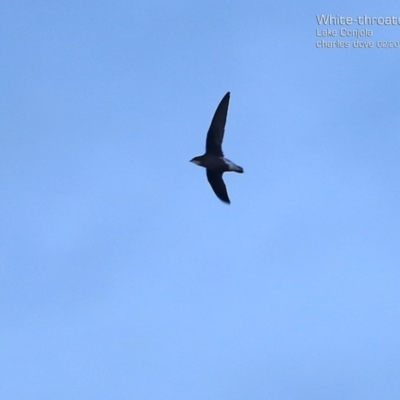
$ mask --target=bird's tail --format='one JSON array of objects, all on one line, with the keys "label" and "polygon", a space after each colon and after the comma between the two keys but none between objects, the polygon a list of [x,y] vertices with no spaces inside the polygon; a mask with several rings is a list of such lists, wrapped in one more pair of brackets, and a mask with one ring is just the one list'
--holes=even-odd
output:
[{"label": "bird's tail", "polygon": [[235,165],[231,170],[235,172],[242,173],[244,172],[244,169],[242,167],[238,166]]}]

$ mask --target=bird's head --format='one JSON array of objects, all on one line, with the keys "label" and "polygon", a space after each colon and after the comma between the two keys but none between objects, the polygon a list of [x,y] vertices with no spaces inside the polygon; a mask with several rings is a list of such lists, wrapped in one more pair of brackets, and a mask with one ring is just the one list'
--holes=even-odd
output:
[{"label": "bird's head", "polygon": [[199,156],[195,157],[189,161],[197,165],[200,165],[200,158],[202,157]]}]

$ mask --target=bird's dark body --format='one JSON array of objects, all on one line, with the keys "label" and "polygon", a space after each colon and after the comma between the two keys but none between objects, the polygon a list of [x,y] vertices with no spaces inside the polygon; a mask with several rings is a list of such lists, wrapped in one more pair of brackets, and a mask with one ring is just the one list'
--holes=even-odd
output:
[{"label": "bird's dark body", "polygon": [[222,158],[218,156],[208,154],[204,154],[204,155],[196,157],[197,161],[199,161],[199,165],[208,169],[215,171],[221,172],[225,172],[229,171],[229,167],[226,162],[224,162],[223,158]]},{"label": "bird's dark body", "polygon": [[222,178],[222,174],[225,172],[232,171],[240,173],[243,173],[243,168],[238,166],[231,161],[225,158],[222,151],[222,145],[230,96],[229,91],[221,101],[216,110],[207,134],[206,145],[206,151],[204,155],[195,157],[190,161],[198,165],[206,168],[206,172],[207,178],[212,188],[219,199],[229,204],[230,202],[225,184]]}]

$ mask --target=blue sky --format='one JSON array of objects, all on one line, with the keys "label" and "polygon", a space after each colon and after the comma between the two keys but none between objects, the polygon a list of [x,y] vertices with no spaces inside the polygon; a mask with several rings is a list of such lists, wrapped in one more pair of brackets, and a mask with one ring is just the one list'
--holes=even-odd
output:
[{"label": "blue sky", "polygon": [[[317,14],[400,16],[398,2],[321,2],[191,1],[4,1],[0,4],[0,102],[0,172],[2,191],[0,202],[0,391],[5,399],[157,400],[200,399],[400,399],[400,185],[400,49],[316,49]],[[189,163],[190,158],[203,153],[206,133],[216,106],[228,90],[231,96],[224,146],[226,156],[245,168],[245,174],[225,174],[232,203],[229,207],[218,200],[208,185],[204,170]],[[400,40],[400,27],[373,27],[373,40]]]}]

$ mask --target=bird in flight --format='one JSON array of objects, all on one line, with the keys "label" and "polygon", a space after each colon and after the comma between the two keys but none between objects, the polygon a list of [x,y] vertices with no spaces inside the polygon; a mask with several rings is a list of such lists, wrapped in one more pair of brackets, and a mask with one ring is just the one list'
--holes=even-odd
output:
[{"label": "bird in flight", "polygon": [[228,92],[221,101],[216,110],[207,134],[206,145],[206,151],[203,155],[195,157],[189,161],[206,168],[206,173],[208,181],[218,198],[224,202],[230,204],[230,200],[227,191],[226,186],[223,180],[222,176],[224,172],[232,171],[240,173],[243,173],[243,168],[235,164],[231,161],[224,157],[222,150],[222,146],[229,102],[230,98],[230,92]]}]

